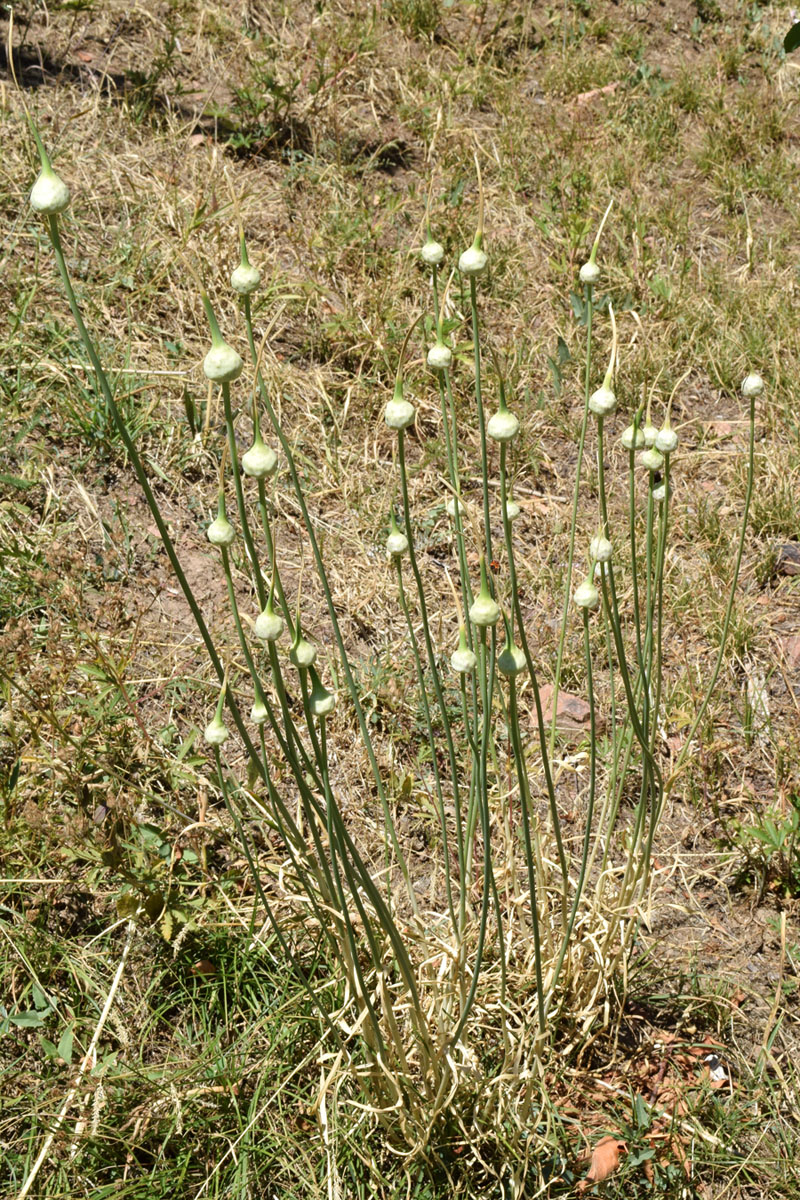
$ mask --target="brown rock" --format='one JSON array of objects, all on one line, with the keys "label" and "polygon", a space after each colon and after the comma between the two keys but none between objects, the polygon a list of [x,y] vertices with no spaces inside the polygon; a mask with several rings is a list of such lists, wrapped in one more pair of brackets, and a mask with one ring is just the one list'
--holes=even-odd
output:
[{"label": "brown rock", "polygon": [[[560,689],[558,699],[556,717],[556,724],[558,729],[563,732],[572,732],[581,731],[588,727],[590,719],[590,709],[588,703],[579,697],[569,694]],[[545,723],[552,720],[552,713],[553,685],[547,684],[540,688],[540,695]]]},{"label": "brown rock", "polygon": [[794,670],[800,667],[800,633],[781,639],[781,646],[785,659],[786,665],[790,670]]},{"label": "brown rock", "polygon": [[776,573],[786,575],[796,575],[800,574],[800,543],[792,542],[783,545],[778,549],[776,557]]}]

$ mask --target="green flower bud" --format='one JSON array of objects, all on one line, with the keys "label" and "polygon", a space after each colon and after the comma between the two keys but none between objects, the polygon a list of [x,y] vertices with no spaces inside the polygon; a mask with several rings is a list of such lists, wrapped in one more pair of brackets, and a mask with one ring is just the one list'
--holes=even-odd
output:
[{"label": "green flower bud", "polygon": [[232,544],[236,535],[233,527],[228,520],[223,510],[217,517],[208,527],[206,531],[207,538],[212,545],[222,547],[226,547]]},{"label": "green flower bud", "polygon": [[220,716],[215,716],[213,720],[206,726],[204,733],[204,739],[209,745],[216,746],[220,746],[228,739],[229,733]]},{"label": "green flower bud", "polygon": [[518,418],[510,412],[506,404],[502,391],[498,410],[489,420],[487,427],[487,433],[494,440],[500,442],[508,442],[516,436],[520,426]]},{"label": "green flower bud", "polygon": [[642,429],[642,433],[644,438],[644,443],[647,448],[652,448],[655,444],[656,439],[658,435],[658,429],[647,419]]},{"label": "green flower bud", "polygon": [[55,173],[48,161],[42,168],[32,188],[29,199],[31,207],[37,212],[47,216],[54,215],[63,212],[70,204],[70,192],[66,183]]},{"label": "green flower bud", "polygon": [[591,412],[599,417],[604,417],[610,415],[615,411],[617,404],[617,397],[610,387],[605,383],[591,395],[588,406]]},{"label": "green flower bud", "polygon": [[214,383],[233,382],[241,374],[243,367],[242,359],[230,345],[223,341],[215,345],[213,344],[203,360],[203,370],[206,377]]},{"label": "green flower bud", "polygon": [[473,651],[468,646],[465,627],[462,625],[459,632],[459,643],[458,647],[451,656],[450,661],[453,671],[459,674],[467,674],[473,671],[477,664],[477,658]]},{"label": "green flower bud", "polygon": [[251,722],[257,725],[265,724],[268,719],[268,712],[263,697],[257,696],[250,712],[250,718]]},{"label": "green flower bud", "polygon": [[444,247],[438,242],[429,238],[421,249],[420,254],[424,263],[431,266],[438,265],[443,261],[444,255]]},{"label": "green flower bud", "polygon": [[591,259],[581,266],[579,273],[579,277],[582,283],[587,284],[595,284],[598,280],[600,276],[600,269],[594,261]]},{"label": "green flower bud", "polygon": [[399,558],[408,551],[409,544],[407,536],[401,531],[397,525],[393,511],[390,518],[390,532],[387,538],[386,544],[387,556],[390,558]]},{"label": "green flower bud", "polygon": [[207,296],[203,294],[201,298],[205,309],[211,334],[211,348],[206,355],[203,362],[204,373],[209,380],[218,383],[233,382],[243,371],[243,362],[239,355],[223,338],[215,315]]},{"label": "green flower bud", "polygon": [[476,276],[482,273],[486,268],[488,260],[487,256],[476,237],[476,242],[461,254],[458,265],[459,270],[463,275],[472,276]]},{"label": "green flower bud", "polygon": [[576,590],[573,597],[575,604],[579,607],[590,610],[594,610],[598,608],[600,600],[598,591],[594,584],[590,579],[586,579]]},{"label": "green flower bud", "polygon": [[302,637],[299,619],[296,624],[295,638],[289,652],[289,658],[293,665],[299,669],[305,669],[312,666],[317,656],[317,647]]},{"label": "green flower bud", "polygon": [[444,371],[450,368],[452,361],[452,351],[444,342],[437,340],[435,344],[430,348],[427,354],[427,364],[432,370],[439,371]]},{"label": "green flower bud", "polygon": [[392,399],[387,403],[384,414],[385,423],[390,428],[398,431],[407,428],[414,422],[416,413],[414,406],[404,398],[402,381],[398,377]]},{"label": "green flower bud", "polygon": [[275,451],[264,443],[259,434],[255,439],[250,449],[243,454],[241,461],[243,471],[247,476],[257,479],[264,479],[274,472],[278,461],[278,457]]},{"label": "green flower bud", "polygon": [[268,598],[266,607],[257,617],[254,624],[254,631],[257,637],[266,641],[275,641],[281,636],[284,626],[284,622],[281,616],[274,611],[271,594]]},{"label": "green flower bud", "polygon": [[642,453],[639,458],[639,464],[651,472],[659,471],[663,467],[664,461],[663,455],[653,446]]},{"label": "green flower bud", "polygon": [[642,449],[645,445],[645,439],[643,431],[641,427],[634,427],[634,425],[629,425],[622,433],[620,440],[624,448],[628,450],[635,449]]},{"label": "green flower bud", "polygon": [[249,295],[257,289],[261,281],[261,275],[258,269],[249,264],[241,264],[233,270],[230,280],[232,288],[241,295]]},{"label": "green flower bud", "polygon": [[499,618],[500,610],[489,590],[486,572],[485,560],[481,558],[481,586],[478,594],[470,608],[469,615],[473,624],[482,627],[494,626]]},{"label": "green flower bud", "polygon": [[752,373],[747,376],[743,381],[741,387],[743,396],[748,399],[760,396],[764,388],[764,383],[762,379],[758,374]]},{"label": "green flower bud", "polygon": [[653,447],[659,452],[663,454],[667,454],[671,453],[677,448],[678,442],[678,436],[669,424],[669,419],[667,418],[663,427],[658,433]]},{"label": "green flower bud", "polygon": [[314,667],[310,666],[310,674],[312,687],[309,699],[309,706],[313,715],[319,718],[327,715],[335,709],[336,699],[335,694],[327,690],[324,686]]},{"label": "green flower bud", "polygon": [[523,651],[510,640],[507,633],[507,638],[503,649],[497,659],[497,668],[505,675],[511,677],[520,673],[526,668],[526,660]]},{"label": "green flower bud", "polygon": [[603,534],[599,534],[592,539],[590,546],[590,555],[595,562],[604,563],[611,560],[613,552],[613,548],[611,543]]},{"label": "green flower bud", "polygon": [[240,264],[234,269],[230,280],[232,288],[241,295],[249,295],[258,288],[261,280],[261,274],[249,261],[244,234],[242,232],[240,240]]}]

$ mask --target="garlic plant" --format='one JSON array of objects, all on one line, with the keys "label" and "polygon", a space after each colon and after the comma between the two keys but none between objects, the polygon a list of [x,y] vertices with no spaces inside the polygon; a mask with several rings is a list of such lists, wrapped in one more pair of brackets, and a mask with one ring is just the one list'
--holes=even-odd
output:
[{"label": "garlic plant", "polygon": [[[208,295],[201,295],[212,339],[202,369],[222,396],[224,429],[216,517],[206,532],[225,578],[236,657],[221,654],[203,618],[76,302],[60,243],[58,214],[68,201],[40,145],[42,168],[30,205],[44,215],[73,317],[202,639],[220,688],[205,734],[218,784],[251,870],[258,905],[318,1012],[325,1033],[323,1091],[343,1087],[366,1118],[385,1126],[402,1154],[438,1160],[458,1130],[517,1195],[554,1118],[545,1098],[549,1064],[565,1029],[579,1042],[606,1021],[624,980],[636,930],[634,915],[648,893],[653,844],[668,785],[659,757],[665,567],[673,460],[681,461],[668,410],[660,430],[635,411],[620,438],[627,457],[628,528],[611,528],[610,489],[604,452],[605,422],[627,405],[613,310],[610,363],[599,388],[592,369],[594,290],[604,275],[596,259],[606,211],[587,262],[580,269],[587,315],[583,406],[550,721],[546,723],[524,598],[527,582],[519,577],[509,459],[524,434],[525,413],[511,413],[498,366],[493,383],[484,370],[477,290],[488,274],[482,181],[476,235],[457,263],[469,290],[474,369],[467,389],[443,333],[438,273],[445,251],[429,232],[420,254],[430,285],[436,343],[425,353],[440,400],[452,572],[452,607],[438,595],[432,621],[409,486],[409,434],[417,412],[405,395],[407,333],[383,417],[397,470],[398,517],[391,511],[384,568],[403,614],[421,729],[411,762],[425,761],[424,798],[437,823],[426,895],[409,845],[396,826],[394,784],[340,625],[339,611],[291,445],[259,363],[250,300],[260,281],[242,236],[231,286],[241,299],[255,403],[249,411],[235,388],[245,364],[223,336]],[[556,719],[567,632],[580,628],[591,731],[585,745],[587,782],[577,833],[562,830]],[[288,602],[280,572],[288,551],[267,489],[289,488],[325,605],[324,633]],[[331,744],[353,751],[371,827],[379,816],[384,846],[364,845],[342,794],[342,755]],[[597,497],[590,518],[596,534],[582,551],[577,544],[586,445],[597,452]],[[749,374],[741,388],[750,408],[750,473],[733,586],[738,576],[752,487],[754,406],[764,384]],[[605,671],[612,695],[607,757],[597,735],[594,672]],[[282,842],[279,869],[260,863],[250,830],[262,819]],[[223,756],[229,740],[226,707],[252,776],[239,786]],[[481,459],[470,461],[455,405],[467,390]],[[303,974],[306,944],[326,967],[325,987]],[[253,445],[240,456],[236,430],[243,411],[252,419]],[[246,580],[253,618],[240,614],[234,570]],[[633,779],[636,792],[627,824],[617,820]],[[497,411],[485,420],[484,387],[498,392]],[[733,604],[732,590],[712,688],[718,677]],[[597,661],[592,628],[605,633],[604,661]],[[237,506],[231,523],[225,506],[231,478]],[[688,732],[687,749],[708,703],[705,697]],[[479,474],[480,504],[464,491]],[[581,583],[573,582],[578,553],[583,566]],[[236,699],[248,695],[247,717]]]}]

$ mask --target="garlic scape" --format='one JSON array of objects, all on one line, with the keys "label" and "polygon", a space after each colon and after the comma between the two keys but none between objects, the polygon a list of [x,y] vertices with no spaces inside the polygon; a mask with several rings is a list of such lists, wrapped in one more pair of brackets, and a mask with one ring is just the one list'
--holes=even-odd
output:
[{"label": "garlic scape", "polygon": [[479,592],[472,604],[469,611],[469,617],[473,624],[482,627],[494,626],[500,617],[500,610],[489,589],[485,559],[482,555],[480,568],[481,572],[481,584]]},{"label": "garlic scape", "polygon": [[604,226],[609,215],[613,204],[613,196],[603,216],[591,250],[589,259],[580,267],[579,276],[582,283],[591,287],[597,282],[600,276],[600,269],[597,265],[596,258],[600,239]]},{"label": "garlic scape", "polygon": [[295,633],[293,642],[289,652],[289,659],[296,668],[303,670],[312,666],[317,656],[317,646],[303,638],[301,626],[299,611],[295,623]]},{"label": "garlic scape", "polygon": [[483,248],[484,238],[484,195],[479,164],[476,157],[475,163],[478,178],[479,198],[478,225],[472,245],[461,253],[457,267],[463,276],[476,276],[481,274],[485,271],[488,261],[487,255]]},{"label": "garlic scape", "polygon": [[575,603],[578,607],[586,609],[590,611],[597,609],[599,605],[599,594],[597,589],[591,579],[586,579],[576,588],[573,598]]},{"label": "garlic scape", "polygon": [[612,387],[615,363],[617,354],[617,330],[613,307],[609,303],[609,311],[612,327],[612,344],[609,363],[602,386],[591,395],[588,404],[590,411],[600,419],[614,412],[617,405],[617,399]]},{"label": "garlic scape", "polygon": [[386,545],[387,557],[391,559],[399,558],[408,551],[409,543],[406,534],[401,531],[396,522],[394,511],[390,513],[390,531],[386,541]]},{"label": "garlic scape", "polygon": [[208,379],[216,383],[229,383],[238,378],[243,368],[242,359],[234,349],[224,340],[214,312],[207,295],[202,292],[201,297],[211,333],[211,347],[203,360],[203,371]]},{"label": "garlic scape", "polygon": [[311,690],[309,698],[309,706],[313,715],[318,718],[326,716],[332,712],[336,704],[336,695],[325,688],[313,664],[309,670],[311,682]]},{"label": "garlic scape", "polygon": [[425,264],[431,266],[436,266],[440,265],[444,258],[444,247],[438,242],[433,239],[428,231],[426,241],[420,251],[420,256]]},{"label": "garlic scape", "polygon": [[462,622],[459,629],[459,645],[450,658],[450,663],[454,672],[461,674],[467,674],[473,671],[477,664],[477,657],[468,645],[465,627]]},{"label": "garlic scape", "polygon": [[507,442],[513,439],[519,430],[520,424],[518,418],[508,409],[505,398],[505,391],[501,381],[498,410],[489,420],[487,426],[487,433],[494,440],[498,442]]},{"label": "garlic scape", "polygon": [[224,491],[219,491],[217,516],[206,529],[207,538],[212,545],[223,547],[229,547],[235,539],[235,531],[227,517]]},{"label": "garlic scape", "polygon": [[238,293],[242,295],[249,295],[257,289],[261,281],[261,275],[258,269],[252,266],[249,261],[244,233],[240,233],[240,262],[233,272],[230,279],[231,287]]},{"label": "garlic scape", "polygon": [[229,738],[229,732],[222,719],[227,683],[223,682],[217,703],[214,717],[204,730],[204,739],[210,745],[219,747]]},{"label": "garlic scape", "polygon": [[526,662],[524,652],[514,643],[512,628],[507,616],[504,612],[504,620],[506,637],[504,646],[497,659],[497,666],[500,672],[509,677],[513,677],[525,670]]},{"label": "garlic scape", "polygon": [[30,192],[29,201],[32,208],[37,212],[47,216],[57,215],[65,210],[70,202],[70,192],[68,186],[55,172],[37,130],[31,121],[31,128],[40,158],[40,171]]},{"label": "garlic scape", "polygon": [[253,410],[253,444],[242,456],[241,462],[244,473],[251,478],[260,479],[265,479],[275,471],[278,461],[278,457],[275,451],[264,443],[261,437],[257,405],[254,397]]}]

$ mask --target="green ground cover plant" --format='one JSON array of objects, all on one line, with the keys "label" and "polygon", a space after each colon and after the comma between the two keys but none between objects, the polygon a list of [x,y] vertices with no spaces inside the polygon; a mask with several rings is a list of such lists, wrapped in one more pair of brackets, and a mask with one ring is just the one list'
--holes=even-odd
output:
[{"label": "green ground cover plant", "polygon": [[[746,803],[767,814],[752,829],[789,829],[796,766],[791,675],[762,673],[766,645],[792,656],[791,628],[765,640],[757,606],[793,587],[768,569],[771,535],[791,536],[785,484],[797,469],[797,436],[781,375],[795,352],[773,258],[757,278],[754,203],[786,201],[740,175],[738,203],[718,194],[720,221],[746,216],[745,268],[737,279],[691,244],[697,215],[669,194],[653,239],[652,202],[630,199],[637,169],[659,196],[664,156],[687,143],[668,65],[650,68],[631,27],[622,48],[565,11],[551,44],[529,10],[475,13],[465,53],[447,48],[438,77],[454,95],[492,104],[504,134],[452,139],[435,168],[408,159],[417,137],[432,151],[452,119],[425,109],[431,83],[410,70],[400,120],[376,147],[360,134],[334,74],[312,92],[316,131],[301,151],[268,140],[287,213],[314,203],[313,271],[282,268],[258,243],[249,188],[213,150],[201,200],[175,202],[173,179],[138,204],[179,238],[145,243],[111,201],[127,187],[94,188],[114,247],[94,257],[42,146],[30,239],[36,258],[19,271],[8,341],[21,349],[10,384],[6,628],[7,947],[11,986],[2,1029],[19,1080],[39,1060],[45,1085],[17,1087],[4,1135],[16,1195],[105,1187],[121,1194],[447,1193],[522,1195],[589,1187],[600,1177],[578,1152],[610,1131],[622,1147],[618,1187],[645,1192],[792,1186],[792,889],[769,888],[766,868],[751,902],[779,906],[769,986],[717,982],[706,950],[675,944],[677,958],[653,964],[649,934],[670,910],[696,912],[703,877],[750,888],[752,872],[714,842]],[[518,170],[523,55],[505,83],[497,55],[519,38],[544,56],[548,96],[585,85],[566,66],[610,54],[606,91],[577,103],[607,105],[604,128],[646,153],[613,163],[613,136],[600,170],[567,124],[538,155],[543,184],[529,197]],[[39,424],[76,451],[74,493],[91,525],[89,561],[64,549],[80,523],[52,467],[45,502],[32,495]],[[440,16],[393,12],[360,21],[331,8],[324,37],[370,58],[388,26],[424,46]],[[737,1013],[747,1003],[739,1078],[721,1098],[692,1055],[706,1041],[738,1054]],[[720,91],[703,127],[751,119],[754,92],[732,102]],[[507,215],[533,211],[524,227],[544,250],[529,265]],[[787,471],[766,488],[764,437],[782,446]],[[54,317],[36,330],[24,316],[43,288]],[[695,160],[710,196],[716,188],[711,139]],[[306,78],[281,84],[295,126]],[[659,1066],[646,1066],[636,1031],[646,1022]],[[388,163],[409,177],[404,196],[380,175]],[[791,878],[793,835],[771,863]],[[777,57],[751,13],[746,36]],[[112,505],[95,499],[98,470],[111,481]],[[115,339],[104,331],[103,310],[124,315]],[[182,320],[157,315],[165,295],[177,300]],[[65,914],[53,908],[68,875],[74,883]],[[207,389],[182,372],[203,358]],[[56,850],[52,874],[37,855],[37,841]],[[618,101],[615,66],[634,60]],[[187,603],[202,641],[182,624]]]}]

